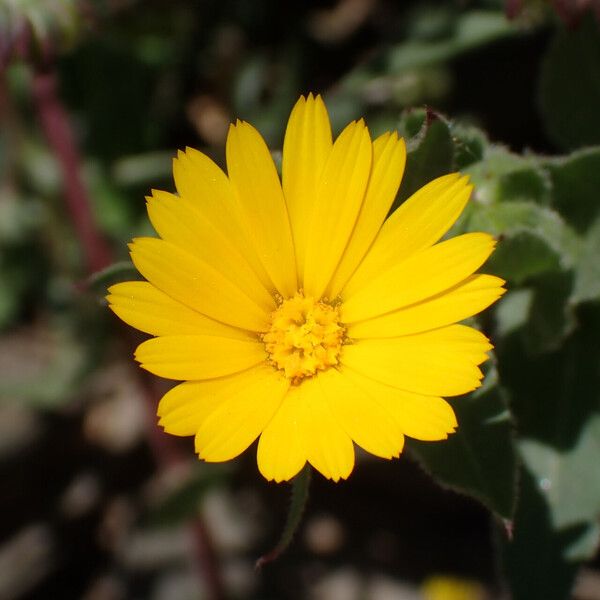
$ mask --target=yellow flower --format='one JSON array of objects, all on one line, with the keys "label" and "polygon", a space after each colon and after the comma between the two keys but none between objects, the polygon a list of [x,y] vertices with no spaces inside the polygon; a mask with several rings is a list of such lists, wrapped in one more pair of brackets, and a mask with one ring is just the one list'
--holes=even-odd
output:
[{"label": "yellow flower", "polygon": [[284,141],[281,182],[266,143],[250,124],[239,121],[229,129],[226,149],[227,175],[202,153],[188,148],[173,161],[177,195],[155,190],[147,200],[148,214],[159,238],[136,238],[130,246],[132,261],[146,280],[112,285],[108,299],[113,311],[127,323],[155,337],[139,345],[135,355],[142,367],[161,377],[185,381],[168,392],[157,407],[160,423],[169,434],[195,437],[196,449],[201,459],[212,462],[232,460],[258,439],[258,469],[269,480],[290,480],[307,462],[334,482],[348,477],[354,467],[354,443],[376,456],[389,459],[400,455],[405,435],[422,440],[444,440],[457,426],[452,408],[441,396],[457,396],[479,387],[482,374],[478,367],[492,346],[482,332],[454,323],[482,311],[503,293],[501,278],[474,273],[493,251],[494,239],[485,233],[470,233],[439,242],[463,210],[471,191],[467,178],[455,173],[439,178],[420,189],[386,219],[401,181],[406,159],[405,143],[389,132],[372,141],[363,120],[350,123],[333,143],[327,111],[320,96],[299,99],[291,114]]},{"label": "yellow flower", "polygon": [[487,597],[485,591],[482,585],[469,579],[461,579],[457,577],[452,577],[440,575],[436,575],[426,580],[421,587],[421,591],[425,600],[483,600]]},{"label": "yellow flower", "polygon": [[426,580],[422,585],[421,590],[424,600],[484,600],[487,596],[482,585],[475,581],[450,576],[434,575]]}]

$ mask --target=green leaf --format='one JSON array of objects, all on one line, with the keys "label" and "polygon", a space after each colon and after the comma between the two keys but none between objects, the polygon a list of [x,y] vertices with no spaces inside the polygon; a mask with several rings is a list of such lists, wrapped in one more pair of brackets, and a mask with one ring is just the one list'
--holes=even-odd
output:
[{"label": "green leaf", "polygon": [[[408,153],[405,173],[396,202],[399,204],[428,182],[452,171],[453,166],[454,146],[448,125],[443,121],[429,114],[423,123],[419,132],[414,138],[408,141]],[[408,122],[404,127],[408,130],[414,126],[414,115],[409,114],[405,117]]]},{"label": "green leaf", "polygon": [[130,261],[119,261],[93,274],[87,279],[86,284],[92,291],[104,295],[108,286],[118,282],[125,281],[136,280],[140,279],[139,273]]},{"label": "green leaf", "polygon": [[510,521],[513,515],[516,499],[516,484],[517,462],[513,439],[513,428],[504,393],[498,384],[495,370],[491,369],[486,378],[484,386],[469,396],[457,399],[453,404],[458,420],[458,430],[445,441],[438,443],[409,440],[409,447],[417,456],[428,471],[441,483],[476,498],[501,518]]},{"label": "green leaf", "polygon": [[529,202],[518,202],[517,201],[489,206],[477,206],[470,215],[469,228],[473,231],[482,229],[496,236],[510,237],[522,232],[527,232],[545,242],[547,246],[560,256],[561,268],[569,268],[573,265],[578,249],[578,240],[575,234],[555,211]]},{"label": "green leaf", "polygon": [[501,12],[481,11],[471,11],[462,14],[457,18],[453,28],[448,29],[449,35],[441,39],[408,41],[397,46],[389,53],[389,70],[396,73],[403,70],[417,69],[451,59],[460,54],[504,37],[514,35],[517,31]]},{"label": "green leaf", "polygon": [[569,598],[578,565],[565,559],[565,550],[579,539],[585,529],[578,526],[559,532],[553,528],[548,505],[535,479],[530,472],[522,467],[519,479],[520,485],[519,502],[512,529],[508,538],[502,531],[503,551],[505,568],[513,600],[562,600]]},{"label": "green leaf", "polygon": [[481,160],[471,165],[465,170],[475,185],[476,197],[482,204],[489,204],[501,202],[528,201],[546,205],[550,203],[551,195],[551,184],[550,177],[543,169],[539,158],[534,155],[516,155],[501,146],[486,146]]},{"label": "green leaf", "polygon": [[600,105],[600,80],[598,68],[600,61],[600,34],[599,27],[590,14],[577,28],[570,29],[562,28],[558,33],[549,48],[542,67],[539,89],[539,100],[541,112],[548,134],[563,148],[573,148],[600,143],[600,123],[597,112]]},{"label": "green leaf", "polygon": [[503,239],[486,265],[486,270],[506,279],[512,284],[520,285],[542,274],[558,270],[560,266],[560,256],[543,240],[533,233],[526,231],[517,231]]},{"label": "green leaf", "polygon": [[585,237],[583,247],[577,262],[575,272],[575,279],[571,301],[575,303],[600,299],[600,217],[598,217],[590,228]]},{"label": "green leaf", "polygon": [[456,168],[462,170],[473,164],[482,160],[486,149],[489,144],[489,142],[484,132],[477,128],[459,123],[451,123],[451,131],[455,148],[455,154],[454,159]]},{"label": "green leaf", "polygon": [[527,168],[519,169],[505,174],[499,178],[498,183],[497,193],[500,200],[513,202],[518,201],[531,200],[540,204],[549,204],[551,196],[551,184],[550,179],[544,171],[538,168]]},{"label": "green leaf", "polygon": [[[157,151],[140,154],[123,156],[114,162],[111,175],[113,180],[117,185],[126,186],[144,186],[155,183],[159,180],[169,180],[171,177],[174,151]],[[103,184],[100,190],[107,193],[108,182],[98,182],[99,186]]]},{"label": "green leaf", "polygon": [[531,289],[510,289],[500,300],[495,309],[496,334],[501,337],[505,336],[515,331],[524,326],[527,322],[533,298],[533,294]]},{"label": "green leaf", "polygon": [[564,157],[547,160],[545,164],[551,177],[553,189],[553,202],[555,207],[568,222],[579,232],[583,232],[588,229],[600,212],[600,146],[579,151]]},{"label": "green leaf", "polygon": [[544,273],[571,268],[575,263],[579,248],[579,240],[576,234],[563,220],[558,213],[548,208],[529,202],[495,202],[489,205],[479,201],[479,189],[475,198],[468,208],[459,226],[462,231],[486,231],[498,237],[500,242],[488,264],[488,270],[518,285],[534,277]]},{"label": "green leaf", "polygon": [[[519,444],[521,453],[541,492],[545,497],[550,508],[552,525],[555,530],[562,530],[577,525],[584,525],[586,534],[588,529],[597,533],[596,521],[600,511],[600,480],[597,475],[600,458],[600,415],[594,415],[584,426],[574,447],[561,451],[533,439],[522,440]],[[577,539],[576,554],[571,547],[568,551],[573,558],[582,559],[590,558],[594,554],[598,541],[597,537],[587,535],[587,544],[583,544],[581,539]]]},{"label": "green leaf", "polygon": [[573,306],[569,301],[572,291],[572,272],[556,272],[546,274],[535,281],[534,292],[526,327],[524,332],[527,342],[527,349],[530,354],[553,351],[559,349],[565,339],[576,327],[576,321],[573,311]]},{"label": "green leaf", "polygon": [[574,447],[586,422],[596,414],[600,405],[600,350],[597,333],[600,329],[600,313],[596,304],[580,304],[576,311],[577,326],[555,350],[541,354],[530,354],[533,332],[529,325],[504,337],[494,337],[501,380],[510,393],[512,411],[518,424],[519,434],[525,438],[535,439],[562,451]]},{"label": "green leaf", "polygon": [[351,71],[338,85],[327,101],[332,110],[334,129],[340,124],[365,113],[367,105],[381,103],[382,98],[402,104],[410,99],[410,104],[424,103],[428,96],[434,98],[446,93],[451,84],[451,76],[438,68],[456,57],[497,40],[519,34],[518,29],[506,19],[502,11],[465,11],[441,9],[436,11],[431,5],[414,12],[407,24],[408,38],[376,55],[370,60]]}]

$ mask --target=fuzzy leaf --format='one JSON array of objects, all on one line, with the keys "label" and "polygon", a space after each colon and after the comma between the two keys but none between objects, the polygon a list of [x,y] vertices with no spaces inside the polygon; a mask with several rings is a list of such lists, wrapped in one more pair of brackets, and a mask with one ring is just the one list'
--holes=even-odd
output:
[{"label": "fuzzy leaf", "polygon": [[499,202],[530,201],[545,205],[549,204],[551,196],[551,183],[549,175],[542,168],[539,158],[533,155],[516,155],[501,146],[486,146],[480,161],[470,165],[465,170],[471,177],[476,189],[476,196],[482,204],[490,204]]},{"label": "fuzzy leaf", "polygon": [[600,213],[600,147],[594,147],[577,152],[567,156],[547,161],[546,165],[552,180],[554,206],[568,222],[580,232],[585,232]]},{"label": "fuzzy leaf", "polygon": [[550,511],[547,503],[534,478],[530,472],[522,467],[519,478],[520,486],[519,501],[511,536],[502,535],[505,569],[511,592],[510,597],[516,600],[563,600],[569,597],[578,564],[565,559],[565,550],[580,538],[586,527],[577,526],[558,532],[552,526]]},{"label": "fuzzy leaf", "polygon": [[[433,117],[433,121],[426,118],[422,123],[421,129],[414,138],[408,141],[408,151],[407,162],[404,176],[396,202],[401,203],[422,186],[439,176],[449,173],[453,167],[454,146],[448,125],[440,119]],[[406,125],[400,128],[409,131],[414,127],[415,114],[407,113],[405,117]]]},{"label": "fuzzy leaf", "polygon": [[510,521],[513,515],[516,499],[516,482],[517,464],[511,419],[504,393],[498,384],[495,370],[491,369],[482,388],[469,396],[457,399],[453,404],[459,425],[456,433],[440,444],[410,440],[409,447],[417,456],[428,471],[444,485],[476,498],[502,519]]},{"label": "fuzzy leaf", "polygon": [[575,278],[573,293],[571,299],[575,303],[600,299],[600,217],[598,217],[590,228],[585,237],[584,243],[576,265]]},{"label": "fuzzy leaf", "polygon": [[500,244],[488,264],[488,269],[514,283],[520,284],[535,276],[549,272],[571,268],[575,263],[579,248],[579,240],[576,234],[563,220],[558,213],[548,208],[529,202],[495,202],[490,205],[477,201],[477,197],[466,212],[460,226],[463,231],[486,231],[500,238]]},{"label": "fuzzy leaf", "polygon": [[[523,458],[531,471],[540,490],[548,502],[552,522],[554,530],[561,530],[578,525],[582,526],[584,530],[579,538],[574,541],[574,546],[567,549],[569,556],[580,560],[590,558],[594,553],[598,542],[596,521],[600,511],[600,481],[597,476],[597,465],[600,458],[600,415],[595,415],[585,425],[574,447],[561,451],[532,439],[522,440],[519,445]],[[596,535],[585,535],[590,532]]]}]

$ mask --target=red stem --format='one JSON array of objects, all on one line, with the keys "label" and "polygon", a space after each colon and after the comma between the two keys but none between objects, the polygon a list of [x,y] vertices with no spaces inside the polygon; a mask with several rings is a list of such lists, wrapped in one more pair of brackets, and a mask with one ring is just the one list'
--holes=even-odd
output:
[{"label": "red stem", "polygon": [[92,212],[90,199],[81,176],[81,162],[66,110],[59,99],[56,72],[36,70],[33,79],[33,95],[42,128],[62,171],[66,204],[84,254],[87,273],[93,273],[106,267],[111,263],[111,253],[106,241],[96,227]]},{"label": "red stem", "polygon": [[201,518],[197,518],[192,524],[192,530],[195,546],[196,553],[203,570],[209,592],[209,596],[210,600],[224,600],[225,596],[223,584],[220,575],[217,556],[216,556],[212,542],[212,538],[205,526],[204,522]]},{"label": "red stem", "polygon": [[[177,445],[173,443],[173,439],[165,435],[156,424],[155,407],[164,392],[157,384],[157,380],[138,370],[144,391],[144,395],[150,408],[150,419],[147,430],[149,444],[160,467],[164,469],[180,464],[185,458]],[[224,587],[220,574],[218,559],[210,533],[207,529],[202,518],[198,516],[191,524],[191,531],[196,555],[208,588],[208,600],[223,600],[225,596]]]},{"label": "red stem", "polygon": [[506,0],[505,11],[508,19],[513,19],[517,17],[523,7],[523,0]]}]

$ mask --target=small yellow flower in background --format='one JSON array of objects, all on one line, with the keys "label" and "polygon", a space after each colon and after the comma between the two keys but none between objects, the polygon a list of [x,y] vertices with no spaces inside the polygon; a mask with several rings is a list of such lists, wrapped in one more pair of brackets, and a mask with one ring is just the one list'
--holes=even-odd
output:
[{"label": "small yellow flower in background", "polygon": [[421,591],[424,600],[484,600],[488,597],[482,585],[474,581],[456,577],[444,576],[439,575],[431,577],[425,581],[421,587]]},{"label": "small yellow flower in background", "polygon": [[139,345],[135,356],[143,368],[162,377],[183,381],[164,396],[157,408],[161,426],[172,435],[193,436],[199,457],[210,462],[226,461],[239,455],[258,438],[258,468],[265,478],[279,482],[293,478],[307,462],[334,482],[348,477],[354,466],[354,444],[386,460],[401,454],[405,435],[421,440],[443,440],[458,426],[452,408],[441,396],[458,396],[479,387],[482,376],[479,366],[492,346],[482,332],[455,323],[479,312],[501,297],[503,281],[491,275],[473,274],[491,254],[495,241],[486,233],[470,233],[439,242],[463,210],[472,190],[467,178],[455,173],[441,177],[421,188],[386,219],[401,182],[406,159],[405,143],[394,131],[372,140],[363,121],[351,122],[333,142],[327,111],[320,96],[299,99],[291,114],[284,140],[281,182],[266,143],[250,124],[239,121],[229,129],[226,150],[227,175],[205,155],[189,148],[173,161],[177,195],[155,190],[147,200],[148,214],[159,238],[136,238],[130,246],[133,263],[146,280],[112,285],[108,299],[112,309],[123,321],[155,337]]}]

